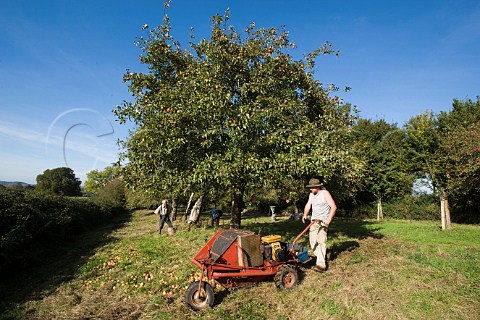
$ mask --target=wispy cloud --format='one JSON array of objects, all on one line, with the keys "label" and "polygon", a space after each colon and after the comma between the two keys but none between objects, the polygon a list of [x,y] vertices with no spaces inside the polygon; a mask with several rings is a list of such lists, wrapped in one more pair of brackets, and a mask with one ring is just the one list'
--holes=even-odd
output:
[{"label": "wispy cloud", "polygon": [[[106,131],[104,135],[100,134],[90,126],[85,124],[65,126],[65,123],[58,123],[52,127],[50,125],[50,130],[38,128],[31,128],[35,125],[28,125],[32,121],[25,120],[19,121],[19,123],[0,120],[0,147],[4,157],[12,158],[12,156],[35,157],[37,162],[44,162],[46,166],[51,165],[52,160],[56,160],[57,166],[69,166],[76,171],[82,171],[101,164],[109,164],[116,161],[118,152],[113,131]],[[20,171],[26,169],[21,167],[15,169],[11,166],[16,164],[12,160],[6,168],[3,163],[0,167],[1,171]],[[82,167],[85,169],[79,170],[74,167]]]},{"label": "wispy cloud", "polygon": [[45,141],[45,135],[37,131],[25,128],[24,126],[17,124],[0,120],[0,134],[9,139],[21,142],[44,143]]}]

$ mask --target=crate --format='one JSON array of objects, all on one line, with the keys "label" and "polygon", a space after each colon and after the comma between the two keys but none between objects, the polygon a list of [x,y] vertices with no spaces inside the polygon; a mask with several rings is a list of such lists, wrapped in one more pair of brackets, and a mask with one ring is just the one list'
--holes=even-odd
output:
[{"label": "crate", "polygon": [[263,265],[263,257],[262,253],[260,249],[260,239],[258,235],[254,234],[247,235],[237,235],[238,253],[238,262],[240,266],[245,267],[257,267]]},{"label": "crate", "polygon": [[308,250],[306,251],[304,251],[300,252],[296,255],[298,260],[299,260],[301,264],[302,263],[308,260],[309,256],[308,254]]},{"label": "crate", "polygon": [[[300,263],[303,263],[309,259],[308,250],[308,248],[301,246],[295,245],[294,248],[295,254]],[[292,246],[290,243],[288,244],[287,245],[287,250],[291,250]]]}]

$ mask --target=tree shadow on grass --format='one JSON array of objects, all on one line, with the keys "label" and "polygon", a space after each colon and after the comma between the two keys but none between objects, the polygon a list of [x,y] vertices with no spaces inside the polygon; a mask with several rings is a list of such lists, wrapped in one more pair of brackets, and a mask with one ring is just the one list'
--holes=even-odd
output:
[{"label": "tree shadow on grass", "polygon": [[327,251],[328,261],[334,261],[341,253],[346,252],[350,252],[360,247],[360,245],[358,241],[342,241],[344,242],[334,243]]},{"label": "tree shadow on grass", "polygon": [[52,292],[63,283],[73,279],[78,271],[88,260],[95,252],[97,248],[106,245],[116,239],[111,234],[131,220],[131,213],[127,212],[123,212],[116,215],[111,221],[103,223],[92,230],[77,236],[75,239],[65,242],[42,247],[40,251],[34,254],[32,259],[28,260],[29,264],[23,264],[17,268],[12,267],[8,270],[3,270],[0,279],[0,319],[4,319],[5,315],[1,316],[3,312],[10,310],[27,301],[40,299]]},{"label": "tree shadow on grass", "polygon": [[374,227],[378,223],[367,221],[361,220],[339,219],[334,221],[329,229],[329,237],[332,238],[342,238],[340,237],[353,238],[359,240],[370,238],[379,239],[384,238],[382,234],[378,232],[381,229],[378,226]]}]

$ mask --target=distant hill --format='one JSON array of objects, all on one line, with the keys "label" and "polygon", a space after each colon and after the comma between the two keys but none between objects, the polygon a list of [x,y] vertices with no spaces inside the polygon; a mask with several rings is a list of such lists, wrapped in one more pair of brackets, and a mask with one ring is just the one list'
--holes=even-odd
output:
[{"label": "distant hill", "polygon": [[16,181],[12,182],[13,181],[0,181],[0,184],[5,185],[19,184],[22,185],[26,186],[29,185],[28,183]]},{"label": "distant hill", "polygon": [[35,187],[35,185],[32,185],[24,182],[14,181],[0,181],[0,185],[2,185],[6,187],[7,188],[17,188],[19,187],[24,188],[31,187]]}]

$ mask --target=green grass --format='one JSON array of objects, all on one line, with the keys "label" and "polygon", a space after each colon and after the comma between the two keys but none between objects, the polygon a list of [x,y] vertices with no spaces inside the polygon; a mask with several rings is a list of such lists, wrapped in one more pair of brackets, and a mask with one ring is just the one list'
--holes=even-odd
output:
[{"label": "green grass", "polygon": [[[442,231],[438,223],[417,221],[354,221],[335,219],[329,231],[329,270],[323,274],[312,272],[307,265],[301,272],[301,284],[293,291],[278,291],[272,282],[263,282],[251,288],[236,290],[230,293],[217,286],[214,308],[197,314],[184,305],[183,296],[187,286],[199,275],[199,270],[191,263],[191,259],[218,229],[207,226],[206,222],[188,231],[183,221],[174,222],[178,232],[173,237],[159,236],[156,231],[158,218],[145,211],[135,211],[130,218],[113,225],[109,229],[93,230],[75,242],[59,249],[60,255],[47,256],[42,266],[35,267],[35,272],[14,275],[0,285],[1,319],[76,319],[80,318],[113,319],[297,319],[325,318],[334,319],[439,319],[477,319],[480,312],[480,270],[478,264],[480,260],[480,226],[454,225],[452,230]],[[273,224],[268,217],[250,217],[242,221],[243,228],[266,235],[279,233],[287,243],[291,241],[306,227],[302,223],[281,219]],[[300,240],[299,245],[308,246],[307,234]],[[221,227],[228,227],[225,221]]]},{"label": "green grass", "polygon": [[374,228],[383,234],[407,241],[423,244],[432,244],[461,246],[480,246],[480,241],[478,236],[479,225],[468,225],[456,224],[452,229],[445,231],[441,230],[440,223],[429,221],[413,221],[391,220],[387,220],[378,224],[374,224]]},{"label": "green grass", "polygon": [[471,225],[455,225],[453,229],[445,231],[441,230],[437,223],[433,222],[422,222],[389,221],[380,224],[380,232],[391,237],[401,240],[407,245],[411,245],[410,252],[406,254],[406,257],[419,264],[436,269],[438,274],[447,277],[452,273],[457,273],[463,275],[472,283],[480,283],[480,266],[477,261],[480,261],[480,227]]}]

